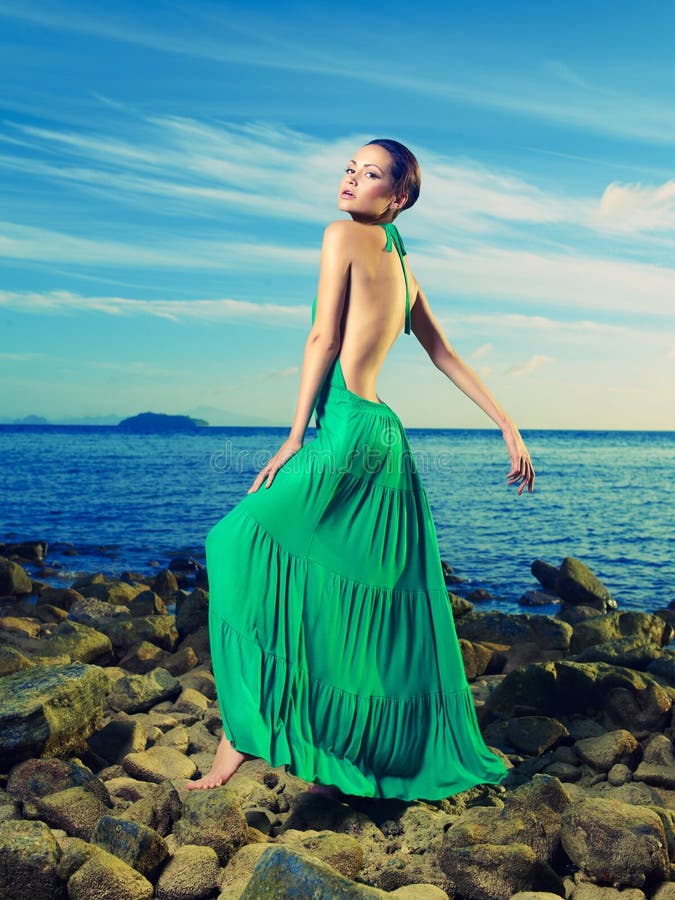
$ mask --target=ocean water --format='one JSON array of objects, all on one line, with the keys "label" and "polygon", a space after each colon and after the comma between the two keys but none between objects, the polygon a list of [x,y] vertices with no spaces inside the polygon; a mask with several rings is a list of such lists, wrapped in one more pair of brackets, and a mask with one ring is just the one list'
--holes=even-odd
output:
[{"label": "ocean water", "polygon": [[[464,581],[452,588],[462,595],[481,587],[493,595],[478,608],[523,612],[518,600],[526,590],[538,587],[529,570],[533,560],[540,557],[557,566],[566,555],[583,560],[606,585],[622,609],[655,610],[675,599],[675,432],[522,431],[538,473],[534,493],[517,496],[516,489],[507,485],[508,459],[500,433],[494,430],[407,429],[407,433],[435,519],[441,555]],[[186,556],[204,564],[204,541],[208,530],[242,498],[258,472],[288,434],[286,428],[206,428],[195,434],[123,434],[115,427],[0,425],[0,542],[45,539],[49,544],[48,561],[58,573],[41,579],[55,585],[68,585],[79,573],[100,571],[113,576],[128,571],[151,575],[175,556]],[[541,612],[554,613],[555,607],[541,607]],[[309,427],[306,442],[315,435]]]}]

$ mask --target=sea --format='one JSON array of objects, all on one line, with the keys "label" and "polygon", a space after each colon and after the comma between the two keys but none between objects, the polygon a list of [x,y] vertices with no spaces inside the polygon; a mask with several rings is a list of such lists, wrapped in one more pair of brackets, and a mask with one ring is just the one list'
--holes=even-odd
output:
[{"label": "sea", "polygon": [[[405,429],[435,521],[441,558],[452,567],[456,581],[450,589],[466,597],[483,596],[476,609],[555,614],[554,603],[532,608],[521,605],[523,595],[539,587],[529,568],[539,558],[557,566],[567,555],[580,559],[605,584],[621,609],[653,611],[675,599],[675,432],[522,430],[536,469],[535,492],[520,494],[505,482],[510,463],[499,430]],[[46,540],[49,575],[30,574],[49,584],[66,587],[82,573],[101,572],[114,578],[128,572],[151,576],[177,556],[205,564],[204,543],[207,531],[245,495],[256,475],[287,436],[287,427],[203,427],[192,433],[124,433],[114,426],[39,425],[0,425],[0,543]],[[304,442],[312,440],[316,431],[309,427]]]}]

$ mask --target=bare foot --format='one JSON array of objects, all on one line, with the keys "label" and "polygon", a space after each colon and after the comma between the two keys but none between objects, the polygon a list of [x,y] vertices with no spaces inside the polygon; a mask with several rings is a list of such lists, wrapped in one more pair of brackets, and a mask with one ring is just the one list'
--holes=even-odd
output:
[{"label": "bare foot", "polygon": [[225,784],[237,770],[244,760],[255,758],[250,754],[243,754],[236,750],[224,734],[217,749],[212,767],[206,775],[195,781],[189,781],[185,786],[187,790],[200,789],[207,789]]}]

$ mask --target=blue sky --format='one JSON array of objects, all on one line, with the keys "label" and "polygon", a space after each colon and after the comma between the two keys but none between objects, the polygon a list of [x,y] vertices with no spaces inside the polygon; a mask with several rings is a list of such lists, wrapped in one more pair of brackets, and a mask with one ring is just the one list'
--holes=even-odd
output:
[{"label": "blue sky", "polygon": [[[337,217],[336,185],[352,152],[372,137],[393,137],[409,145],[422,164],[421,200],[397,219],[413,267],[450,342],[481,377],[522,428],[675,428],[675,123],[674,5],[667,3],[583,3],[362,4],[150,2],[0,2],[0,271],[0,422],[36,413],[54,422],[158,412],[198,414],[215,424],[290,424],[297,399],[303,347],[310,324],[323,227]],[[409,427],[491,427],[491,421],[434,368],[413,336],[401,335],[383,366],[377,391]]]}]

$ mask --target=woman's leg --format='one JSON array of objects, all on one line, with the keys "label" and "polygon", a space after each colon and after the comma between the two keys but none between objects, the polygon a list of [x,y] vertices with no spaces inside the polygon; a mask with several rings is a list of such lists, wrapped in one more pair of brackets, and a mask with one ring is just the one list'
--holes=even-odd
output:
[{"label": "woman's leg", "polygon": [[198,789],[205,789],[222,785],[226,783],[245,760],[255,758],[253,755],[241,753],[235,749],[224,734],[218,746],[211,769],[205,776],[195,781],[189,781],[186,785],[187,790]]}]

